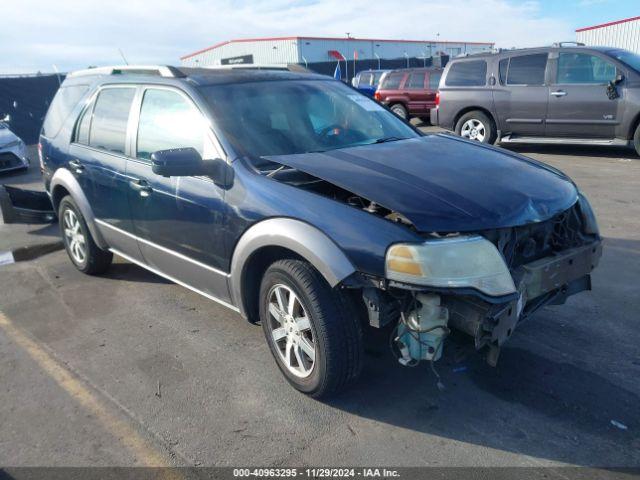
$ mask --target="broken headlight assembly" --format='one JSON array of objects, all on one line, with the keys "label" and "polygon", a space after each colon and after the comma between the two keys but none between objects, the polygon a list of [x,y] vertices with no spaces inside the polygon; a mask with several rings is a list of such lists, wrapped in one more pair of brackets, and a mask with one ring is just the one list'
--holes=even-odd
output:
[{"label": "broken headlight assembly", "polygon": [[584,231],[588,234],[599,235],[599,229],[595,215],[593,210],[586,196],[581,192],[579,192],[578,197],[578,201],[584,224]]},{"label": "broken headlight assembly", "polygon": [[386,257],[386,277],[390,280],[407,284],[438,288],[472,288],[490,296],[503,296],[516,292],[514,281],[501,254],[491,242],[480,236],[474,235],[428,240],[420,244],[395,244],[388,249]]}]

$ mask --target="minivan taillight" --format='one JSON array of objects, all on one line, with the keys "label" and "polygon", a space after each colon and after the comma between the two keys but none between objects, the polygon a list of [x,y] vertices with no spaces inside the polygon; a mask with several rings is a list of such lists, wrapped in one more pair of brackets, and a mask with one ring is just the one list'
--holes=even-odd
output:
[{"label": "minivan taillight", "polygon": [[440,92],[438,91],[436,91],[435,98],[435,103],[436,107],[440,105]]},{"label": "minivan taillight", "polygon": [[374,94],[374,99],[377,101],[381,101],[381,96],[379,92],[377,90]]}]

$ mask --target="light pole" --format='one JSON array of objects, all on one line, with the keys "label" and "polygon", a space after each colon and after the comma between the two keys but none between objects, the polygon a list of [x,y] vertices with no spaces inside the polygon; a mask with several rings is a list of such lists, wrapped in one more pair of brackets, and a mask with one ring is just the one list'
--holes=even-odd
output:
[{"label": "light pole", "polygon": [[404,55],[406,58],[407,68],[409,68],[409,56],[407,52],[405,50]]},{"label": "light pole", "polygon": [[382,69],[381,68],[381,59],[377,52],[374,52],[374,54],[378,61],[378,70]]}]

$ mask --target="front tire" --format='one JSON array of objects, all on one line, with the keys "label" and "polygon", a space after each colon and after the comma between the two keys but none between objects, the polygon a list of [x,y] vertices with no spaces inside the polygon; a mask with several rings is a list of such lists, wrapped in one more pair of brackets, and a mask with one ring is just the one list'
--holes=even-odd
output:
[{"label": "front tire", "polygon": [[340,390],[357,377],[361,369],[363,349],[361,325],[349,302],[341,293],[331,289],[322,276],[307,261],[286,259],[273,263],[264,274],[260,290],[260,319],[267,342],[279,368],[291,385],[298,390],[315,398],[325,397]]},{"label": "front tire", "polygon": [[456,122],[455,133],[464,138],[482,143],[493,144],[496,139],[496,129],[492,120],[484,113],[478,110],[474,110],[465,114]]},{"label": "front tire", "polygon": [[61,233],[68,256],[76,268],[84,273],[92,275],[103,273],[108,269],[112,261],[113,256],[111,252],[100,249],[96,244],[92,237],[85,220],[80,210],[71,196],[65,196],[60,203],[58,211],[58,216]]}]

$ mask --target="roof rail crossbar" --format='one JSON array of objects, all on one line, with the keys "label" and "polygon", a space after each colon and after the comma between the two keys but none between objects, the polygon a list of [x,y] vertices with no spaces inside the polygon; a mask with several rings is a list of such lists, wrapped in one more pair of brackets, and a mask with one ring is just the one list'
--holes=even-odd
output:
[{"label": "roof rail crossbar", "polygon": [[552,47],[556,47],[573,46],[585,46],[585,44],[581,42],[571,41],[565,41],[561,42],[556,42],[552,44]]},{"label": "roof rail crossbar", "polygon": [[156,75],[164,77],[171,77],[178,78],[185,77],[185,74],[177,68],[172,66],[157,65],[153,66],[145,65],[124,65],[120,66],[112,66],[98,67],[75,71],[68,74],[69,77],[73,77],[93,75],[106,75],[129,74],[137,74]]}]

